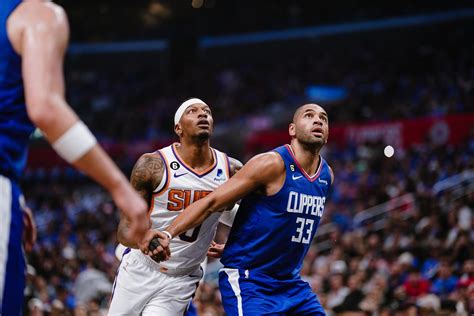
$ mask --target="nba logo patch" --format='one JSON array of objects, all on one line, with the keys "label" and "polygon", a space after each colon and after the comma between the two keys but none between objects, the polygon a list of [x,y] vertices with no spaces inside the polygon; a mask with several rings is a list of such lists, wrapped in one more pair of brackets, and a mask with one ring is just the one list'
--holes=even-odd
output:
[{"label": "nba logo patch", "polygon": [[219,168],[217,171],[216,178],[215,176],[214,181],[225,181],[225,176],[222,169]]}]

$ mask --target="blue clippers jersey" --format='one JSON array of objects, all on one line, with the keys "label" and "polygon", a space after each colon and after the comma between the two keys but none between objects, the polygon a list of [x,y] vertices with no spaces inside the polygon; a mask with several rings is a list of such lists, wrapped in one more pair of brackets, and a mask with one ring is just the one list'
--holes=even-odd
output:
[{"label": "blue clippers jersey", "polygon": [[315,234],[324,209],[324,205],[331,183],[331,177],[328,164],[322,159],[316,175],[311,178],[302,170],[293,155],[290,146],[286,145],[274,150],[282,156],[286,169],[286,178],[283,186],[279,192],[272,196],[265,196],[257,193],[253,193],[243,199],[233,224],[221,261],[226,268],[235,268],[261,272],[277,278],[295,278],[299,277],[302,264]]},{"label": "blue clippers jersey", "polygon": [[0,174],[1,174],[13,179],[18,180],[26,164],[27,152],[27,144],[29,140],[29,136],[34,129],[33,125],[29,119],[26,110],[22,77],[21,58],[14,50],[8,38],[6,26],[7,20],[11,13],[22,0],[1,0],[0,3],[0,108]]}]

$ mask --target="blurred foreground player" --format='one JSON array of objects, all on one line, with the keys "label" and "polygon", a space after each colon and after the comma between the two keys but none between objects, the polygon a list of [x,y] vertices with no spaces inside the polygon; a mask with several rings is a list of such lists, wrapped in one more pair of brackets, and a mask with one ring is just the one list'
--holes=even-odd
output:
[{"label": "blurred foreground player", "polygon": [[[131,177],[131,183],[149,203],[153,229],[164,229],[190,204],[206,196],[227,180],[241,167],[241,163],[210,147],[210,139],[213,129],[213,119],[209,106],[200,99],[194,98],[182,103],[175,113],[175,131],[180,141],[155,152],[142,155],[135,164]],[[216,212],[199,226],[183,232],[169,244],[174,255],[169,261],[159,263],[155,262],[168,258],[166,253],[153,259],[138,250],[125,250],[116,278],[109,311],[109,315],[155,315],[166,316],[183,315],[190,304],[203,273],[200,265],[205,259],[214,236],[221,214]],[[128,225],[126,219],[121,219],[118,235],[120,242],[126,246],[136,247],[124,237]],[[231,212],[226,210],[224,224],[229,225]],[[211,247],[210,252],[217,250]],[[168,237],[163,234],[162,239]]]},{"label": "blurred foreground player", "polygon": [[146,214],[146,203],[133,189],[124,176],[101,148],[89,130],[79,119],[66,102],[64,97],[65,91],[63,75],[63,58],[68,42],[69,32],[66,14],[60,7],[50,2],[40,1],[0,0],[0,198],[0,315],[20,315],[23,302],[23,291],[25,283],[25,264],[21,247],[23,226],[22,200],[18,183],[26,163],[28,139],[35,125],[41,129],[58,154],[70,163],[93,178],[109,191],[118,207],[129,217],[132,224],[129,238],[136,240],[145,233],[149,225]]},{"label": "blurred foreground player", "polygon": [[[322,147],[326,144],[329,132],[327,112],[317,104],[307,104],[298,108],[289,127],[289,133],[292,138],[291,144],[280,147],[271,152],[255,156],[232,178],[205,198],[191,205],[164,231],[174,237],[199,224],[224,206],[243,198],[231,230],[221,261],[225,265],[220,274],[220,288],[223,302],[227,315],[325,315],[324,310],[307,282],[301,279],[300,272],[304,258],[309,248],[324,210],[325,201],[334,178],[332,170],[320,154]],[[167,247],[167,243],[175,241],[164,239],[159,249],[152,251],[154,256]]]}]

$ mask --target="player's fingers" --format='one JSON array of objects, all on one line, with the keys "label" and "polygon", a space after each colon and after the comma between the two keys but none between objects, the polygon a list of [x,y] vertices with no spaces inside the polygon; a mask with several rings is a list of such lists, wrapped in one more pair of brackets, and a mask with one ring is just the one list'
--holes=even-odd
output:
[{"label": "player's fingers", "polygon": [[139,248],[142,252],[143,253],[146,255],[150,254],[149,253],[148,248],[148,246],[146,246],[140,245]]},{"label": "player's fingers", "polygon": [[218,249],[214,247],[210,247],[208,250],[209,253],[215,253],[219,252],[219,249]]},{"label": "player's fingers", "polygon": [[222,256],[223,250],[225,245],[223,244],[219,244],[215,243],[213,246],[209,247],[208,252],[208,256],[215,258],[219,258]]},{"label": "player's fingers", "polygon": [[161,254],[162,253],[161,246],[158,247],[151,251],[151,254],[155,256],[157,256]]},{"label": "player's fingers", "polygon": [[151,241],[152,241],[155,236],[155,230],[149,229],[138,244],[140,250],[145,254],[149,254],[149,250]]},{"label": "player's fingers", "polygon": [[160,249],[159,253],[153,255],[153,257],[155,257],[159,258],[159,261],[166,261],[170,258],[169,254],[162,249]]},{"label": "player's fingers", "polygon": [[156,248],[156,249],[152,251],[152,255],[157,256],[161,256],[165,258],[165,259],[170,256],[168,255],[167,251],[163,248],[164,247],[160,245],[160,246]]},{"label": "player's fingers", "polygon": [[153,238],[149,243],[148,249],[152,251],[159,247],[160,245],[161,247],[161,242],[157,239],[159,238]]},{"label": "player's fingers", "polygon": [[215,243],[211,248],[213,248],[213,249],[222,251],[224,249],[225,245],[226,244],[219,244]]},{"label": "player's fingers", "polygon": [[167,247],[165,247],[165,251],[168,257],[168,259],[171,255],[171,252],[169,246]]},{"label": "player's fingers", "polygon": [[158,262],[164,261],[166,259],[164,255],[160,254],[158,255],[154,255],[150,257],[155,261]]},{"label": "player's fingers", "polygon": [[208,251],[207,256],[209,257],[216,258],[220,258],[220,253],[213,251]]}]

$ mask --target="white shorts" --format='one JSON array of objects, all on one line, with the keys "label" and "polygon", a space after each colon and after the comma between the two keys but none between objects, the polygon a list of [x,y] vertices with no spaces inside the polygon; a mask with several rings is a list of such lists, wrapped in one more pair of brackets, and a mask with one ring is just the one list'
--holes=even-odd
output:
[{"label": "white shorts", "polygon": [[200,265],[188,274],[173,275],[159,271],[159,266],[154,264],[150,264],[142,254],[133,251],[124,255],[117,273],[115,283],[108,315],[149,315],[172,316],[183,315],[188,307],[200,281],[203,274]]}]

